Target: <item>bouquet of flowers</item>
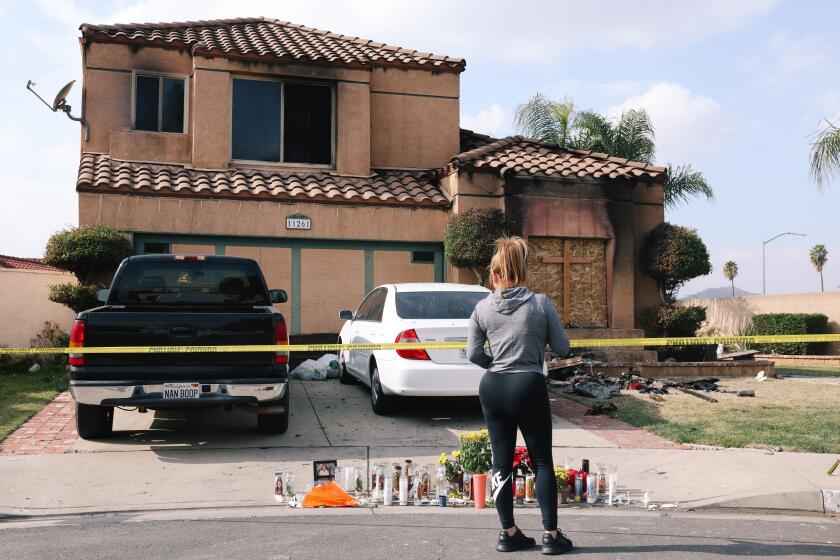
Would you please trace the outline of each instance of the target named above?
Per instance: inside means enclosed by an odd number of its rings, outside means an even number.
[[[453,451],[451,455],[447,455],[446,453],[442,453],[437,463],[445,467],[446,476],[447,480],[451,480],[455,479],[463,473],[463,469],[459,461],[460,451]]]
[[[513,469],[515,470],[518,468],[524,475],[533,474],[533,469],[527,447],[515,447],[514,454]]]
[[[492,463],[492,457],[489,439],[489,433],[487,428],[476,432],[466,432],[458,436],[461,443],[459,460],[464,471],[471,473],[485,473],[490,470]]]
[[[574,484],[574,477],[577,473],[572,469],[567,469],[559,466],[555,466],[554,471],[556,479],[558,489],[562,490],[571,486]]]

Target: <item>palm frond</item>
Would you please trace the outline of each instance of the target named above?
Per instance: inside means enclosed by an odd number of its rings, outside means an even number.
[[[615,143],[613,155],[644,163],[653,163],[655,150],[655,132],[651,121],[646,111],[642,109],[638,110],[631,109],[622,113],[615,127]]]
[[[812,179],[821,191],[825,184],[840,176],[840,128],[827,121],[827,126],[822,130],[817,132],[815,141],[811,144],[810,163],[810,174]]]
[[[613,150],[615,133],[612,123],[603,115],[590,111],[581,111],[575,114],[573,125],[574,133],[572,143],[575,148],[592,150],[612,154],[611,150]]]
[[[537,93],[531,99],[517,107],[515,117],[515,125],[518,131],[531,138],[565,147],[568,141],[574,105],[570,100],[566,99],[558,102],[550,99],[541,93]]]
[[[664,203],[666,208],[672,208],[693,198],[701,195],[710,200],[714,200],[714,193],[702,172],[696,170],[689,164],[673,166],[669,163],[667,167],[667,177],[664,187]]]

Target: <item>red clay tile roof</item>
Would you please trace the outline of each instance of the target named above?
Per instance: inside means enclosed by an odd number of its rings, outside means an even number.
[[[195,54],[237,58],[365,67],[374,66],[396,66],[438,71],[461,72],[465,67],[465,60],[407,49],[268,18],[231,19],[183,22],[101,25],[81,24],[82,36],[91,41],[165,46],[191,50]]]
[[[461,152],[466,152],[487,144],[498,141],[498,139],[484,134],[478,133],[468,129],[460,128],[460,148]]]
[[[0,255],[0,268],[11,269],[29,270],[62,272],[61,270],[52,266],[43,263],[41,258],[23,258],[4,255]]]
[[[116,161],[105,155],[85,153],[81,157],[76,189],[81,192],[108,192],[170,196],[229,198],[240,200],[286,200],[389,204],[417,206],[448,206],[449,202],[438,187],[436,173],[432,171],[407,171],[379,170],[370,177],[348,177],[327,172],[258,170],[235,168],[217,171],[196,170],[177,165],[164,165]]]
[[[589,150],[562,149],[555,145],[547,144],[519,136],[511,136],[500,139],[494,139],[466,131],[472,135],[462,133],[461,139],[463,144],[476,146],[453,157],[443,173],[450,173],[457,169],[476,171],[492,171],[504,175],[508,173],[573,178],[604,179],[634,179],[662,183],[666,177],[666,168],[632,161]],[[489,139],[489,143],[480,143]]]

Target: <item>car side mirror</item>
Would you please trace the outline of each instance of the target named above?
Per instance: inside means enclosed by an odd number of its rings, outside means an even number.
[[[276,304],[280,304],[284,303],[288,301],[288,296],[286,291],[281,289],[274,289],[269,291],[270,299],[272,303]]]
[[[353,312],[348,310],[343,310],[339,312],[339,318],[342,320],[348,321],[352,321],[353,319]]]
[[[97,291],[96,297],[98,301],[103,303],[107,302],[108,297],[110,292],[110,289],[105,288],[107,289],[101,289]]]

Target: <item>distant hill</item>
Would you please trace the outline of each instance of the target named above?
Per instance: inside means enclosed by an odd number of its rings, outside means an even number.
[[[713,288],[708,288],[700,291],[694,294],[683,296],[678,299],[712,298],[716,298],[731,297],[732,293],[732,289],[730,285],[725,287]],[[740,296],[755,295],[750,292],[736,287],[735,292],[736,297]]]

